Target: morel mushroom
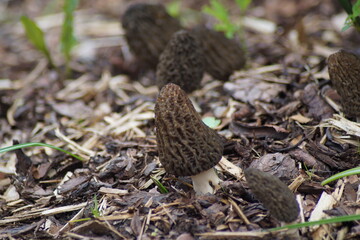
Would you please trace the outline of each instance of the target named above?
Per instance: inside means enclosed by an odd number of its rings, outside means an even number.
[[[277,177],[254,168],[249,168],[244,171],[246,180],[252,192],[256,198],[258,200],[263,204],[266,209],[268,209],[273,216],[280,221],[283,221],[288,223],[294,221],[298,216],[300,210],[297,202],[293,194],[287,186]]]
[[[227,39],[223,33],[208,29],[209,28],[199,26],[191,30],[196,37],[197,37],[204,51],[205,57],[205,71],[209,73],[213,77],[218,80],[227,81],[230,75],[236,70],[243,68],[246,62],[245,52],[235,40]]]
[[[341,50],[329,56],[328,60],[329,74],[331,80],[335,88],[339,94],[341,98],[341,102],[342,108],[345,114],[351,117],[356,117],[358,122],[360,121],[360,60],[359,56],[349,52]]]
[[[125,37],[131,50],[138,59],[149,66],[150,68],[155,69],[160,55],[165,48],[173,33],[174,33],[182,28],[178,20],[169,15],[163,5],[155,4],[138,3],[132,5],[127,9],[122,18],[122,25],[126,33]]]
[[[161,55],[157,69],[157,84],[160,89],[169,82],[179,85],[185,92],[191,92],[200,87],[200,82],[201,82],[204,70],[204,57],[203,52],[197,40],[192,35],[192,34],[185,30],[180,30],[174,34]]]
[[[219,162],[222,157],[223,149],[222,139],[215,131],[204,124],[186,94],[180,87],[175,84],[170,83],[163,87],[157,99],[155,107],[155,114],[156,136],[158,146],[159,160],[167,172],[179,176],[191,176],[195,192],[200,193],[214,193],[219,187],[220,180],[213,167]]]

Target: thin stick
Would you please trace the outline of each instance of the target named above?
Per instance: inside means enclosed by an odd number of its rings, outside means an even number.
[[[233,201],[230,197],[228,200],[231,204],[233,207],[235,211],[238,215],[244,222],[247,226],[248,224],[249,226],[250,222],[242,211],[240,207],[237,205],[235,201]]]

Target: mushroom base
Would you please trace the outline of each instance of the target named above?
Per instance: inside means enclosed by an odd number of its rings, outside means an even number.
[[[204,194],[209,193],[213,194],[216,190],[220,188],[219,183],[220,185],[221,180],[217,175],[214,168],[210,168],[212,169],[207,170],[196,175],[191,176],[193,184],[194,191],[198,194]]]

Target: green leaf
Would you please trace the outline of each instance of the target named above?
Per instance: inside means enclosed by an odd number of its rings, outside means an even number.
[[[219,1],[217,0],[211,0],[210,2],[210,6],[204,6],[202,10],[203,10],[203,12],[208,14],[214,17],[221,22],[230,22],[228,12],[224,5]]]
[[[242,11],[243,12],[245,12],[248,8],[248,7],[252,1],[253,0],[236,0],[236,2],[238,6]]]
[[[41,143],[22,143],[24,144],[19,144],[2,148],[0,148],[0,153],[8,152],[11,151],[22,148],[38,146],[49,147],[58,150],[67,154],[81,161],[83,161],[83,158],[75,154],[69,152],[63,149],[49,144]]]
[[[269,229],[270,232],[275,231],[287,229],[295,229],[312,226],[319,225],[327,224],[344,222],[355,221],[360,220],[360,215],[349,215],[345,216],[341,216],[327,219],[323,219],[318,221],[315,221],[300,223],[295,224],[287,225],[280,227]]]
[[[166,187],[162,185],[162,184],[159,180],[154,177],[150,176],[150,177],[155,184],[156,184],[159,189],[160,193],[165,194],[169,192]]]
[[[360,174],[360,167],[356,167],[336,174],[324,180],[321,184],[321,185],[325,185],[331,182],[341,178],[353,175]]]
[[[220,125],[221,121],[222,120],[217,119],[214,117],[206,117],[201,120],[207,125],[207,126],[211,128],[215,128]]]
[[[350,22],[346,22],[342,28],[341,31],[343,32],[350,28],[352,25],[352,23]]]
[[[360,16],[360,0],[358,0],[352,7],[353,17],[357,17]]]
[[[343,28],[342,27],[341,31],[345,31],[351,27],[354,26],[356,27],[357,19],[360,17],[353,18],[355,17],[351,14],[350,16],[349,14],[345,21]]]
[[[352,10],[352,5],[350,0],[339,0],[339,2],[343,8],[349,15],[353,13]]]
[[[181,5],[181,1],[177,0],[173,1],[168,4],[167,3],[166,9],[169,15],[173,17],[179,17],[180,15]]]
[[[64,6],[63,9],[65,15],[64,17],[64,21],[62,26],[61,41],[61,50],[65,57],[67,63],[70,61],[71,57],[71,52],[72,48],[76,45],[77,42],[73,33],[74,12],[78,4],[78,0],[65,0]]]
[[[21,16],[21,21],[23,25],[28,39],[39,51],[43,53],[48,60],[50,65],[54,68],[54,65],[50,55],[50,53],[46,44],[43,31],[42,31],[34,21],[29,18],[25,16]]]
[[[238,29],[236,25],[232,23],[230,19],[228,10],[225,7],[219,0],[211,0],[210,2],[210,6],[207,5],[202,8],[203,12],[212,16],[217,20],[218,20],[218,23],[214,25],[215,30],[219,31],[224,32],[227,38],[233,38],[233,37],[235,33]]]

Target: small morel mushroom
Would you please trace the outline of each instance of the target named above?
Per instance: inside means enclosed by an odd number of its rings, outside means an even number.
[[[249,168],[244,171],[246,180],[254,195],[270,212],[274,217],[280,221],[283,221],[288,223],[294,221],[298,216],[300,210],[297,202],[294,195],[286,185],[277,177],[254,168]]]
[[[121,21],[124,29],[126,33],[125,37],[131,50],[138,59],[148,65],[150,68],[155,69],[160,55],[173,34],[174,33],[182,28],[178,20],[169,15],[163,5],[159,4],[154,4],[138,3],[130,6],[125,12]]]
[[[168,83],[174,83],[178,85],[186,92],[191,92],[199,88],[202,78],[204,70],[204,57],[203,52],[197,40],[192,35],[192,34],[185,30],[180,30],[174,34],[161,55],[157,68],[157,72],[156,76],[159,89]]]
[[[227,81],[230,75],[236,70],[243,68],[246,62],[245,52],[235,40],[227,39],[223,33],[212,30],[202,26],[199,26],[192,29],[192,33],[197,37],[204,51],[205,59],[205,71],[209,73],[213,77],[219,80]]]
[[[196,193],[213,193],[219,186],[220,180],[213,167],[219,162],[222,157],[223,149],[222,139],[215,131],[204,124],[186,94],[180,87],[175,84],[169,83],[162,88],[156,102],[155,109],[155,114],[156,136],[158,146],[159,158],[166,171],[177,176],[191,176],[193,182],[193,186]]]
[[[341,103],[344,113],[348,116],[352,117],[356,117],[358,122],[360,121],[360,57],[347,51],[341,50],[329,56],[328,60],[329,74],[331,80],[335,88],[339,94],[341,98]]]

